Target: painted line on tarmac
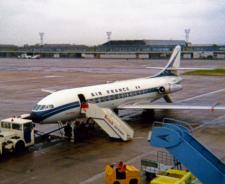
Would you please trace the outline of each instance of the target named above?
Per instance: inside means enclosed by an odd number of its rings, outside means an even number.
[[[206,93],[192,97],[182,100],[176,102],[179,103],[184,102],[192,100],[203,97],[205,96],[214,94],[225,91],[225,88],[218,90]]]
[[[80,184],[88,184],[95,183],[94,181],[98,180],[99,179],[104,177],[105,176],[105,172],[101,172],[101,173],[95,175],[86,180],[79,183]],[[140,159],[149,155],[152,154],[153,151],[150,152],[141,154],[141,155],[136,156],[131,159],[125,162],[128,164],[134,163],[135,161],[140,160]]]
[[[217,125],[221,126],[225,126],[225,120],[224,122],[225,115],[221,115],[223,116],[220,116],[212,120],[203,122],[203,124],[193,129],[194,132],[198,132],[197,131],[205,129],[209,127],[210,126],[219,126]]]

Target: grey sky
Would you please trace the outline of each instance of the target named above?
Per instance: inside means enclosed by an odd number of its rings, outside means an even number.
[[[38,32],[45,32],[45,43],[69,43],[93,45],[102,43],[106,41],[106,31],[112,31],[112,39],[184,39],[184,28],[191,28],[190,41],[194,43],[225,43],[225,0],[0,0],[0,44],[17,44],[22,45],[26,43],[31,44],[38,43],[39,39]]]

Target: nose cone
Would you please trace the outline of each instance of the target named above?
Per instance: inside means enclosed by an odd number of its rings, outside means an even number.
[[[32,111],[30,115],[33,122],[38,123],[40,123],[42,121],[42,117],[40,113],[33,111]]]

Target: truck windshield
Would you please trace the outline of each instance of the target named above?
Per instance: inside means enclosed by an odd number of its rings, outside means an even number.
[[[22,126],[19,124],[17,124],[13,123],[12,125],[12,129],[18,130],[22,130]]]
[[[6,128],[10,129],[11,128],[10,123],[6,122],[1,122],[1,126],[2,128]]]

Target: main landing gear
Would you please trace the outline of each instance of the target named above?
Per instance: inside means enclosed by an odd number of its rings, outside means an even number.
[[[142,113],[142,117],[145,122],[153,122],[155,117],[155,111],[152,109],[147,109],[149,110],[144,110]]]

